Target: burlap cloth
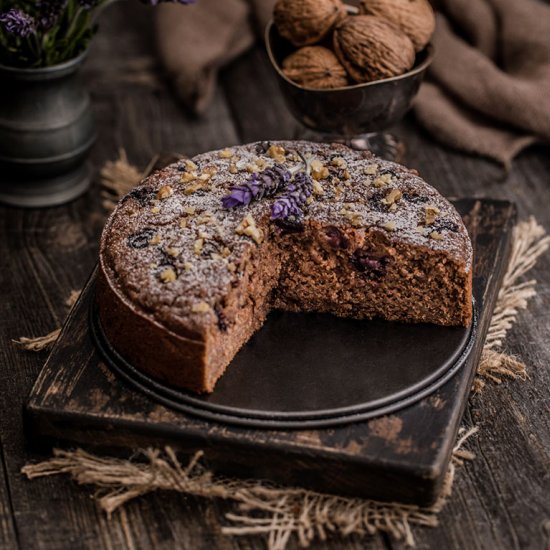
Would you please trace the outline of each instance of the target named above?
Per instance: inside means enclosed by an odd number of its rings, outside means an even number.
[[[535,141],[550,142],[550,6],[539,0],[437,0],[437,7],[440,11],[433,40],[436,56],[427,78],[415,102],[415,112],[419,121],[437,141],[466,152],[487,156],[509,167],[512,159],[518,152]],[[199,113],[206,109],[214,93],[217,73],[220,68],[246,50],[261,36],[271,13],[274,0],[200,0],[193,6],[163,5],[158,8],[155,21],[158,50],[162,63],[178,94],[188,107]]]

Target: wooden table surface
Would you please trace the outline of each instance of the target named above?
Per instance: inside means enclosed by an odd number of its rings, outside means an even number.
[[[30,449],[23,430],[22,406],[48,353],[21,352],[10,341],[21,336],[42,335],[61,325],[67,311],[65,303],[71,289],[82,288],[96,260],[98,237],[105,219],[96,183],[85,196],[66,206],[40,210],[24,210],[0,207],[0,281],[1,371],[0,412],[0,548],[42,549],[181,548],[199,549],[264,548],[261,538],[227,538],[219,532],[224,514],[232,508],[230,503],[197,499],[171,493],[150,495],[130,503],[109,521],[92,500],[90,487],[78,487],[64,477],[47,478],[29,482],[18,473],[25,463],[49,456],[50,448]],[[478,457],[459,471],[452,498],[440,516],[441,526],[435,529],[414,529],[418,547],[439,549],[550,548],[550,350],[548,328],[550,324],[550,254],[541,258],[531,275],[539,281],[538,294],[520,318],[506,341],[507,349],[529,365],[529,380],[490,385],[482,395],[471,399],[464,422],[480,425],[480,433],[468,446]],[[226,68],[220,76],[220,86],[207,113],[199,118],[188,115],[177,101],[159,70],[154,56],[150,10],[133,5],[113,5],[101,19],[101,29],[82,74],[91,91],[100,134],[91,157],[96,171],[123,146],[132,162],[143,168],[157,152],[182,152],[189,155],[229,145],[257,140],[295,137],[298,128],[285,107],[264,53],[259,46]],[[521,154],[506,180],[500,168],[490,162],[456,153],[434,143],[410,117],[394,130],[407,143],[407,165],[418,169],[425,179],[446,195],[501,198],[516,201],[521,219],[531,215],[550,229],[550,149],[539,145]],[[367,539],[350,538],[315,544],[315,548],[403,548],[402,544],[382,535]]]

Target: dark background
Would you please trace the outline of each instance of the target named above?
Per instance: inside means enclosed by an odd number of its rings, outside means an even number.
[[[96,183],[85,196],[67,206],[41,210],[21,210],[0,206],[0,278],[1,370],[0,417],[0,548],[83,548],[263,548],[260,538],[226,538],[219,533],[224,513],[233,508],[229,503],[202,500],[174,494],[154,494],[130,503],[109,521],[90,498],[92,488],[76,486],[64,477],[28,482],[18,472],[24,463],[49,456],[49,449],[30,451],[24,437],[21,411],[25,399],[48,353],[21,352],[11,342],[15,337],[42,335],[61,325],[68,310],[64,304],[71,290],[82,288],[96,260],[98,237],[106,217]],[[478,457],[458,472],[452,498],[440,516],[441,526],[436,529],[414,529],[419,548],[550,548],[550,351],[548,330],[550,310],[550,254],[543,256],[529,276],[538,279],[538,291],[506,340],[506,349],[528,363],[529,380],[490,384],[481,396],[471,398],[465,421],[482,429],[468,446]],[[120,147],[126,148],[130,161],[143,169],[157,152],[181,152],[188,155],[241,142],[294,137],[298,127],[286,110],[262,47],[256,48],[223,71],[213,104],[201,119],[186,114],[170,90],[154,58],[150,11],[131,3],[111,6],[101,18],[101,31],[95,39],[82,75],[91,91],[100,133],[91,158],[97,173],[106,160],[115,158]],[[445,195],[501,198],[516,201],[521,219],[533,215],[546,227],[550,227],[550,148],[538,145],[521,154],[504,182],[502,170],[494,163],[453,152],[434,143],[415,123],[411,114],[395,131],[407,145],[406,162]],[[352,538],[314,545],[319,548],[400,548],[404,545],[381,534],[371,539]]]

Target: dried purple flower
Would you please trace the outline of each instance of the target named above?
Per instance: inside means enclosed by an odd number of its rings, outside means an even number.
[[[313,182],[310,175],[305,172],[298,172],[288,186],[286,192],[275,201],[272,206],[271,219],[285,219],[290,217],[299,218],[303,216],[303,208],[307,199],[312,193]]]
[[[38,12],[37,19],[37,25],[40,30],[47,31],[53,27],[58,21],[67,4],[67,0],[43,0],[37,3],[37,8]]]
[[[13,8],[8,11],[0,14],[0,24],[6,32],[20,37],[24,38],[35,31],[35,23],[32,17],[19,9]]]
[[[227,209],[246,205],[255,200],[259,200],[265,197],[274,195],[290,181],[291,174],[286,168],[279,164],[275,164],[259,173],[253,173],[249,179],[244,183],[233,187],[229,195],[223,197],[222,202],[223,207]]]

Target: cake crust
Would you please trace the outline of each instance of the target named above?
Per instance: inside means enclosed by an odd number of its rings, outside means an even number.
[[[110,343],[137,368],[169,383],[198,392],[211,391],[235,353],[263,323],[271,308],[299,311],[322,311],[355,318],[382,317],[391,320],[467,326],[471,319],[472,248],[464,224],[452,205],[413,171],[341,145],[300,142],[260,142],[199,155],[190,161],[181,161],[155,173],[122,199],[107,223],[101,239],[97,293],[100,319]],[[253,174],[278,163],[293,169],[303,163],[303,157],[315,161],[313,194],[298,225],[270,221],[272,198],[255,201],[245,207],[226,209],[221,202],[234,186],[243,184]]]

